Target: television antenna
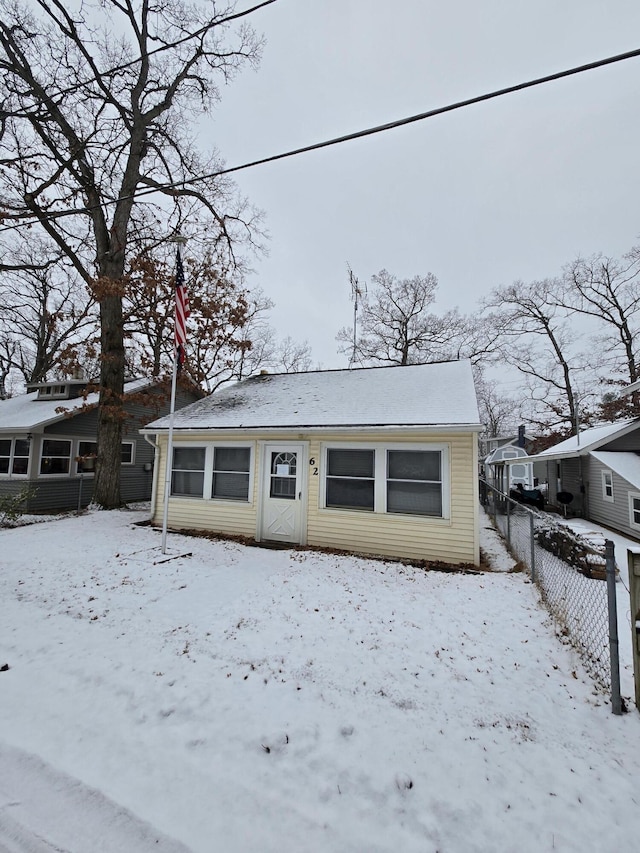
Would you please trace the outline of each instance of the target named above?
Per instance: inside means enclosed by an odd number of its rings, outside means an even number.
[[[348,367],[352,367],[356,360],[357,338],[357,317],[359,305],[359,301],[367,292],[366,284],[360,285],[358,278],[354,274],[348,263],[347,267],[349,274],[349,279],[351,290],[351,299],[354,304],[353,328],[352,352]]]

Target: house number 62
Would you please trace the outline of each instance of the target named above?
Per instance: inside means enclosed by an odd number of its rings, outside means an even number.
[[[318,467],[315,467],[316,463],[314,458],[313,457],[309,459],[309,465],[313,467],[313,476],[318,476]]]

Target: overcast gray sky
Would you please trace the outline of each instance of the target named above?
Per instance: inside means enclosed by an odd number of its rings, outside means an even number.
[[[370,137],[237,173],[239,189],[266,213],[270,256],[256,262],[248,286],[259,286],[277,303],[271,319],[279,335],[309,341],[315,361],[327,368],[348,366],[334,339],[338,329],[353,322],[347,263],[363,283],[384,267],[401,278],[433,272],[440,282],[436,311],[456,306],[468,313],[495,286],[553,276],[576,255],[621,254],[640,241],[640,57]],[[268,39],[259,71],[245,72],[227,88],[206,133],[230,166],[349,133],[640,47],[640,2],[636,0],[369,0],[280,0],[252,16],[252,24]]]

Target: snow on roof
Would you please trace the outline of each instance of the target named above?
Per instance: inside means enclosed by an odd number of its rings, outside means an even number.
[[[202,400],[181,409],[174,414],[174,429],[245,429],[302,427],[306,428],[376,426],[444,426],[478,428],[480,423],[470,362],[466,360],[419,365],[259,375],[222,389]],[[150,423],[145,430],[168,429],[171,419],[167,416]]]
[[[558,458],[586,454],[615,438],[626,433],[633,427],[640,424],[640,419],[623,420],[611,423],[607,423],[584,431],[577,436],[573,436],[531,457],[534,461],[543,461]]]
[[[633,452],[592,451],[591,455],[607,468],[618,474],[634,487],[640,490],[640,456]]]
[[[99,395],[97,392],[89,394],[86,398],[81,397],[70,399],[38,399],[38,390],[4,400],[0,400],[0,433],[28,432],[47,425],[64,419],[69,413],[80,409],[84,406],[98,404]],[[148,379],[138,379],[126,383],[124,389],[126,393],[132,393],[148,386],[153,381]],[[56,412],[59,408],[64,408],[64,412]]]

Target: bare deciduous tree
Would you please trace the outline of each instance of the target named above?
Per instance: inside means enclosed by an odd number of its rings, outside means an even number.
[[[0,175],[4,222],[35,222],[79,274],[99,306],[100,325],[100,396],[97,463],[94,492],[96,502],[106,508],[120,505],[120,452],[122,431],[125,352],[123,303],[126,287],[125,269],[132,232],[141,245],[158,237],[148,231],[140,208],[151,207],[152,192],[173,204],[173,227],[179,228],[183,216],[199,211],[212,243],[234,263],[238,246],[254,240],[256,215],[236,193],[230,179],[216,175],[221,166],[214,153],[203,159],[193,144],[192,121],[219,99],[219,84],[228,83],[244,65],[257,63],[262,43],[233,7],[190,5],[171,0],[159,5],[102,0],[92,5],[71,0],[0,0],[0,56],[2,111],[0,146]]]
[[[577,337],[574,329],[569,328],[567,312],[562,308],[558,297],[563,283],[556,278],[529,283],[519,282],[495,290],[484,302],[484,308],[492,310],[491,318],[503,337],[501,351],[504,359],[525,377],[531,404],[528,420],[539,427],[556,429],[563,426],[573,435],[580,419],[586,420],[589,391],[580,385],[580,378],[586,370],[584,359],[577,357]]]
[[[428,309],[434,303],[438,284],[436,277],[432,273],[407,279],[399,279],[387,271],[383,270],[373,277],[369,292],[362,296],[358,318],[357,336],[354,349],[353,330],[345,327],[338,332],[337,339],[340,344],[338,351],[348,355],[351,362],[362,364],[382,363],[404,365],[438,360],[447,344],[450,318],[429,313]]]
[[[23,243],[20,254],[14,252],[14,260],[23,259],[16,270],[5,271],[0,288],[0,332],[7,343],[13,341],[11,361],[7,368],[16,370],[26,384],[35,383],[71,372],[78,361],[78,349],[96,334],[97,322],[92,299],[84,283],[59,253],[53,252],[50,247],[33,237]]]
[[[596,340],[600,364],[610,376],[619,377],[625,382],[633,383],[640,378],[638,359],[637,336],[639,330],[640,300],[640,247],[634,248],[620,260],[598,254],[588,259],[579,258],[564,269],[564,288],[561,293],[560,303],[574,314],[592,318],[604,332],[596,335]],[[640,400],[640,395],[633,396],[633,404],[637,407]]]

